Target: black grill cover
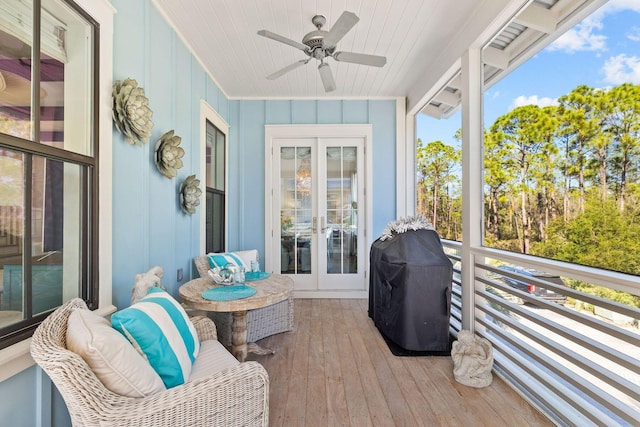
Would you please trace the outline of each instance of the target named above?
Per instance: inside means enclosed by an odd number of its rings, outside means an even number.
[[[370,261],[369,315],[380,332],[402,348],[415,351],[450,351],[449,327],[452,275],[453,271],[452,264],[445,254],[438,234],[432,230],[416,230],[394,235],[391,239],[383,241],[379,239],[372,244]]]

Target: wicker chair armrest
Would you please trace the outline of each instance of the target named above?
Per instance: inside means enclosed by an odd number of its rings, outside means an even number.
[[[208,261],[208,257],[205,255],[201,255],[194,257],[194,263],[197,269],[200,276],[201,277],[209,277],[208,275],[208,271],[210,268],[209,262]]]
[[[120,426],[145,426],[156,425],[179,426],[186,425],[227,426],[232,425],[255,426],[267,426],[269,415],[269,379],[266,371],[258,362],[246,362],[214,374],[167,390],[148,397],[136,399],[121,397],[99,407],[106,425],[116,424]]]
[[[217,340],[217,332],[215,323],[209,318],[205,316],[194,316],[190,318],[196,330],[198,337],[200,341]]]

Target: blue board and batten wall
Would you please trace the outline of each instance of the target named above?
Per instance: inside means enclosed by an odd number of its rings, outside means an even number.
[[[229,185],[230,191],[229,214],[229,248],[257,248],[264,254],[265,201],[264,186],[265,167],[264,148],[265,134],[264,125],[269,124],[371,124],[373,129],[372,145],[373,190],[369,193],[373,198],[373,236],[378,236],[389,221],[396,218],[396,159],[395,155],[396,139],[396,100],[385,100],[240,100],[231,102],[230,110]]]
[[[99,254],[113,257],[113,303],[120,309],[128,306],[135,275],[157,264],[165,269],[164,285],[176,297],[178,287],[196,274],[192,259],[199,253],[201,205],[195,215],[187,216],[180,210],[178,192],[181,183],[189,174],[203,180],[205,172],[200,170],[200,103],[203,98],[229,125],[229,170],[228,235],[229,249],[256,248],[264,254],[265,161],[264,154],[264,125],[272,124],[373,124],[372,149],[373,183],[370,195],[373,199],[373,237],[379,235],[386,224],[396,217],[396,99],[354,100],[229,100],[191,53],[150,0],[112,0],[117,12],[114,18],[114,81],[132,77],[144,88],[153,112],[154,129],[149,142],[141,146],[128,145],[120,133],[114,131],[113,152],[100,155],[112,155],[113,169],[112,207],[101,206],[101,209],[111,209],[113,222],[113,254]],[[50,425],[56,427],[69,425],[68,413],[59,395],[38,368],[32,367],[0,383],[0,418],[2,425],[21,426]],[[177,178],[169,179],[159,173],[153,161],[155,141],[170,129],[181,137],[185,155]],[[184,279],[178,283],[176,276],[177,269],[184,269]]]
[[[151,2],[126,2],[119,0],[113,2],[118,11],[115,17],[114,79],[135,78],[144,89],[153,111],[154,128],[150,142],[141,147],[128,145],[118,133],[113,140],[113,301],[119,309],[129,304],[129,293],[135,275],[155,265],[161,265],[165,271],[164,283],[172,294],[177,295],[177,287],[196,274],[191,259],[199,253],[201,205],[193,216],[185,215],[179,208],[178,190],[181,182],[190,174],[204,180],[204,171],[199,171],[200,153],[200,100],[204,99],[229,124],[228,217],[228,249],[256,248],[264,255],[264,179],[265,173],[264,144],[264,124],[337,124],[370,123],[373,127],[373,215],[374,236],[380,233],[388,221],[395,219],[395,194],[396,100],[228,100]],[[169,129],[182,137],[181,146],[185,149],[184,167],[178,171],[178,177],[170,180],[160,174],[153,163],[155,141]],[[180,267],[185,273],[182,282],[176,282],[176,272]]]

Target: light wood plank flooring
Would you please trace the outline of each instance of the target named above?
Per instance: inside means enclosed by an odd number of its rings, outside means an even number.
[[[249,355],[248,360],[257,360],[264,365],[270,375],[270,425],[274,427],[285,426],[466,426],[549,426],[554,425],[529,405],[500,379],[494,376],[494,383],[488,388],[476,389],[461,385],[453,379],[451,357],[396,357],[390,352],[368,315],[367,300],[296,299],[295,304],[296,331],[272,336],[260,341],[261,345],[275,349],[277,354],[265,356]]]

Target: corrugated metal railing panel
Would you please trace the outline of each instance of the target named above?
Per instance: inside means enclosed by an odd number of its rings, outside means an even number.
[[[532,403],[560,425],[575,425],[638,426],[640,421],[640,309],[585,293],[564,285],[562,281],[573,279],[621,290],[640,296],[640,282],[632,276],[587,268],[479,247],[473,271],[475,282],[475,329],[477,334],[489,340],[494,348],[494,370]],[[443,241],[443,245],[454,266],[451,325],[452,333],[460,330],[462,312],[460,278],[464,267],[460,265],[460,242]],[[535,267],[538,271],[554,275],[528,276],[523,274],[524,267]],[[502,264],[523,267],[516,272],[501,269]],[[606,314],[607,318],[595,314]],[[586,305],[591,311],[583,310]]]

